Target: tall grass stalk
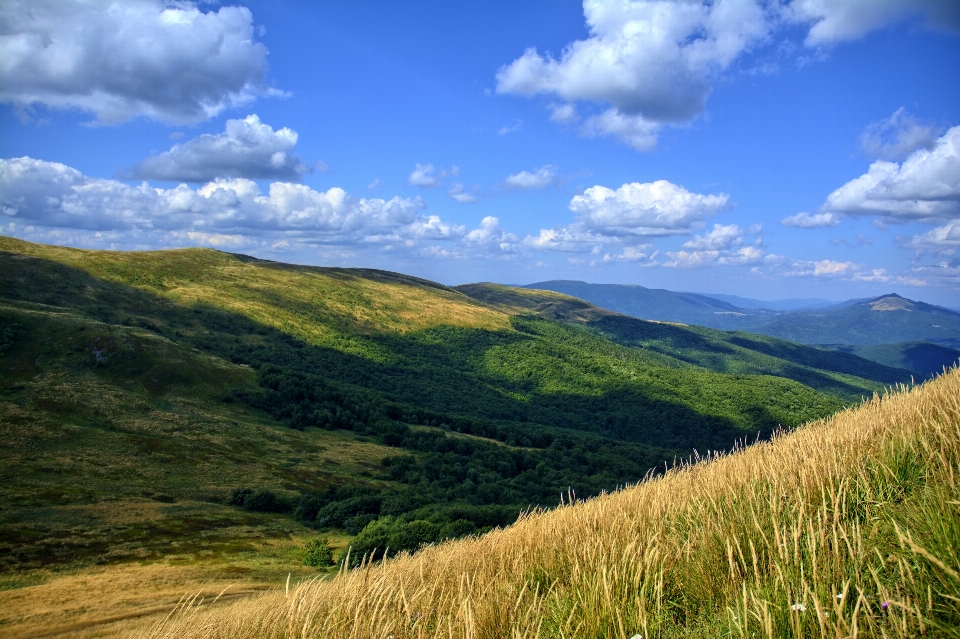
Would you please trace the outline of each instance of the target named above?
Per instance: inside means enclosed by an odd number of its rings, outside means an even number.
[[[205,610],[202,603],[190,602],[143,636],[225,638],[488,638],[727,637],[747,639],[757,637],[960,637],[960,370],[954,369],[916,389],[897,388],[824,421],[812,423],[764,442],[691,459],[637,485],[584,502],[571,501],[552,511],[526,512],[514,526],[475,538],[424,548],[420,552],[341,571],[334,578],[310,580],[254,598]]]

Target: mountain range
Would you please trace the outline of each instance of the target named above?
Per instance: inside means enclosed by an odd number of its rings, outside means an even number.
[[[677,292],[632,285],[591,284],[577,281],[555,280],[525,285],[527,289],[548,290],[571,295],[616,312],[644,319],[705,326],[726,330],[747,331],[820,347],[858,354],[881,363],[893,363],[923,377],[936,373],[960,359],[960,312],[904,298],[895,294],[826,304],[827,300],[784,300],[779,304],[781,309],[793,306],[808,306],[801,310],[779,310],[763,307],[764,302],[745,298]]]

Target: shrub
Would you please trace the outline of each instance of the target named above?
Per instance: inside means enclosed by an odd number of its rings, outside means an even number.
[[[327,538],[322,538],[318,539],[310,539],[304,548],[302,564],[304,565],[317,568],[330,566],[334,564],[333,554]]]

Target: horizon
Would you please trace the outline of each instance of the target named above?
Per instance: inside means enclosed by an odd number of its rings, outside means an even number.
[[[960,5],[902,0],[866,7],[848,0],[818,6],[805,0],[768,4],[748,0],[708,3],[479,3],[396,5],[388,2],[292,4],[256,0],[218,5],[139,0],[109,10],[109,3],[8,2],[0,6],[8,30],[0,39],[6,66],[0,72],[0,234],[34,242],[88,249],[135,250],[205,247],[288,263],[397,271],[442,283],[570,280],[744,297],[752,300],[825,299],[838,302],[894,294],[948,308],[960,307],[960,85],[949,80],[960,66]]]

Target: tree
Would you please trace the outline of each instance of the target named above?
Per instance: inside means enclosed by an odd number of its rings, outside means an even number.
[[[327,538],[319,538],[308,541],[304,549],[303,556],[303,565],[317,568],[330,566],[334,564],[333,553]]]

